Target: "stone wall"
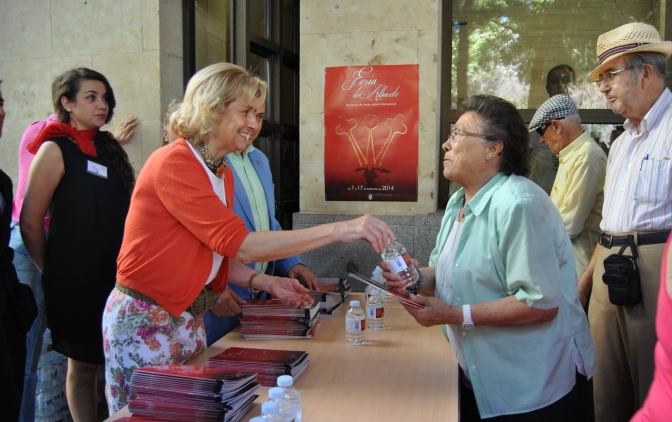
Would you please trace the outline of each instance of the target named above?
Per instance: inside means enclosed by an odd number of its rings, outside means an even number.
[[[437,203],[436,195],[438,171],[439,97],[439,57],[440,2],[433,0],[392,2],[380,0],[363,1],[347,0],[328,2],[321,0],[302,0],[300,4],[300,43],[301,47],[300,80],[300,188],[300,211],[311,213],[405,215],[426,215],[436,211]],[[326,67],[368,65],[418,64],[420,73],[419,92],[419,131],[418,202],[341,202],[324,200],[324,76]],[[333,156],[325,165],[340,165]]]
[[[133,115],[141,120],[134,137],[125,147],[137,171],[160,143],[162,113],[171,99],[182,97],[182,19],[181,2],[169,0],[24,0],[20,1],[0,0],[0,76],[7,115],[0,145],[0,166],[15,182],[18,170],[17,150],[23,132],[30,123],[47,118],[54,111],[51,102],[51,83],[56,76],[68,69],[81,66],[94,69],[105,75],[113,88],[117,102],[114,119],[104,129],[112,131],[124,116]]]
[[[438,159],[440,67],[438,60],[440,49],[440,2],[433,0],[392,2],[380,0],[363,1],[349,0],[326,2],[319,0],[302,0],[300,14],[300,43],[301,47],[300,82],[300,120],[301,176],[300,213],[294,214],[293,227],[299,229],[330,222],[348,219],[367,213],[375,215],[389,224],[399,240],[407,249],[411,257],[418,258],[426,266],[438,232],[442,212],[436,213],[438,177],[442,177]],[[348,202],[324,201],[324,76],[326,67],[368,65],[418,64],[420,73],[419,84],[419,129],[418,202]],[[346,277],[349,272],[371,273],[380,260],[369,244],[359,241],[348,244],[335,244],[301,255],[306,265],[320,277]],[[326,165],[338,165],[338,160],[327,159]],[[363,286],[356,284],[354,289],[362,291]]]
[[[231,43],[229,39],[228,17],[228,13],[230,5],[228,0],[196,0],[195,5],[195,66],[197,71],[211,64],[230,60]]]

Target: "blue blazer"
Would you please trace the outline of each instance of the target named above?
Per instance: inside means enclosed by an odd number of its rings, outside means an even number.
[[[271,230],[283,230],[275,217],[274,185],[268,159],[261,151],[254,149],[248,156],[256,171],[264,188],[270,222],[270,226]],[[246,192],[239,177],[236,172],[234,167],[230,166],[233,172],[234,178],[234,203],[233,210],[245,223],[247,229],[251,232],[257,231],[254,225],[254,221],[250,203]],[[297,255],[291,257],[269,262],[266,273],[272,275],[277,266],[278,271],[284,275],[295,265],[303,263]],[[254,262],[247,265],[254,269]]]
[[[268,159],[262,152],[255,149],[248,155],[259,177],[264,188],[270,221],[270,230],[283,230],[275,217],[274,187]],[[209,346],[240,324],[237,316],[225,317],[216,317],[212,311],[204,313],[204,320],[207,344]],[[254,225],[254,220],[247,194],[233,166],[232,167],[234,179],[234,200],[233,211],[245,222],[247,229],[251,232],[257,231]],[[272,275],[276,268],[285,276],[291,267],[302,262],[297,256],[269,262],[266,273]],[[227,286],[240,297],[246,301],[250,299],[250,293],[247,287],[231,283]],[[266,298],[266,293],[262,292],[258,298]],[[253,262],[249,267],[254,268]]]

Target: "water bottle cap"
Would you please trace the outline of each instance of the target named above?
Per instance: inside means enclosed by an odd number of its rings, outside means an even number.
[[[278,403],[271,401],[267,401],[262,404],[261,409],[262,410],[262,414],[269,414],[278,413],[279,411],[279,407]]]
[[[353,307],[358,307],[360,306],[360,302],[357,300],[354,300],[350,301],[350,306]]]
[[[264,417],[260,416],[256,416],[249,420],[249,422],[265,422],[267,421]]]
[[[293,377],[289,375],[283,375],[278,377],[277,381],[277,385],[281,387],[289,387],[293,385]]]
[[[269,398],[274,399],[280,399],[285,397],[285,389],[282,387],[272,387],[274,388],[270,388],[268,394],[269,394]]]

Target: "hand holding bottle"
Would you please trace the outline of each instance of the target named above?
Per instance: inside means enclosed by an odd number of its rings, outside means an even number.
[[[387,285],[400,293],[413,288],[419,279],[419,275],[416,269],[419,265],[418,261],[410,258],[404,246],[394,240],[388,239],[388,242],[381,256],[383,260],[379,265],[383,270],[382,276],[387,280]]]
[[[374,250],[379,253],[383,251],[389,238],[394,236],[392,231],[385,222],[381,221],[370,215],[365,215],[355,219],[341,222],[333,223],[338,231],[338,237],[342,242],[347,243],[357,240],[363,240],[371,244]]]

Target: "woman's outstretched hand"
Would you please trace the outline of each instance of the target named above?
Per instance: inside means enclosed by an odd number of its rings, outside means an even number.
[[[396,239],[393,232],[386,223],[368,214],[358,218],[340,223],[342,225],[340,239],[343,242],[348,243],[357,240],[364,240],[371,244],[374,250],[378,253],[382,253],[389,239],[387,238]]]
[[[296,308],[307,306],[313,303],[312,297],[308,294],[309,289],[303,286],[298,280],[294,279],[277,277],[273,277],[276,281],[270,285],[268,291],[284,305],[290,305]]]

